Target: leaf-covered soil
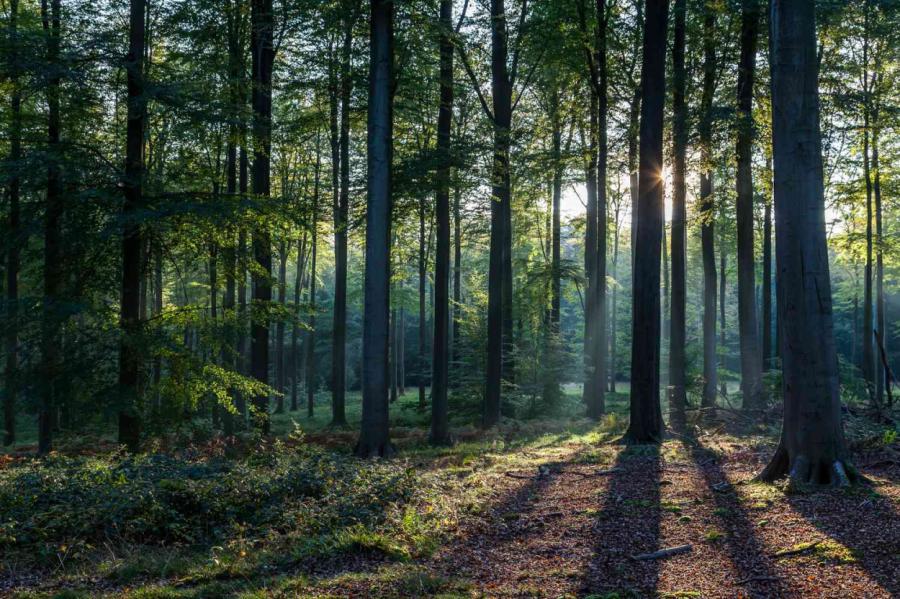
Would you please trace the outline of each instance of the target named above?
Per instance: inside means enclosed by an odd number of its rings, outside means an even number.
[[[64,564],[30,579],[8,562],[0,573],[0,594],[13,596],[242,597],[881,597],[900,596],[900,449],[894,437],[856,446],[855,461],[872,483],[852,490],[829,490],[803,495],[786,495],[781,487],[752,482],[772,450],[771,438],[699,431],[691,439],[671,438],[660,447],[619,445],[614,441],[621,426],[613,418],[597,428],[583,421],[545,423],[527,430],[510,428],[487,435],[468,433],[457,447],[439,450],[423,448],[415,432],[400,437],[407,445],[395,462],[415,473],[418,494],[377,521],[386,522],[300,560],[225,558],[232,546],[208,547],[191,554],[169,552],[168,559],[195,563],[158,570],[166,550],[148,567],[134,568],[135,555],[120,551],[114,576]],[[283,540],[247,541],[247,552],[290,549]],[[671,547],[681,551],[655,559],[635,559]]]

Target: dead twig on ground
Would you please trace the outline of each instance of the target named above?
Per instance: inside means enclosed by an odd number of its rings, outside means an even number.
[[[634,555],[630,557],[636,561],[654,560],[675,555],[686,553],[692,551],[692,545],[689,544],[663,549],[655,552],[644,554]]]

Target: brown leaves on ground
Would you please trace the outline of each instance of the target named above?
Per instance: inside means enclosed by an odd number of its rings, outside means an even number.
[[[751,482],[764,464],[767,452],[733,437],[706,436],[697,444],[671,439],[661,447],[604,445],[574,444],[548,455],[541,468],[517,468],[513,477],[498,473],[491,481],[484,508],[461,521],[454,537],[430,558],[411,565],[424,580],[453,581],[451,587],[412,587],[387,584],[364,577],[358,580],[320,581],[325,596],[548,597],[888,597],[900,595],[900,468],[889,462],[867,468],[878,460],[869,456],[860,464],[874,484],[849,491],[824,491],[808,495],[788,496],[778,487]],[[633,556],[690,543],[691,551],[639,562]]]

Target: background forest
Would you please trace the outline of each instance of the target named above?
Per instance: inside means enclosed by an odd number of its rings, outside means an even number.
[[[489,518],[491,534],[522,521],[528,494],[505,504],[490,493],[575,472],[574,484],[549,493],[556,502],[615,488],[636,502],[622,513],[588,506],[609,539],[641,526],[643,507],[653,510],[657,539],[637,552],[621,537],[629,555],[665,548],[663,514],[679,520],[685,543],[723,549],[703,563],[729,555],[717,536],[753,538],[741,505],[787,506],[788,496],[756,482],[737,490],[735,480],[757,474],[773,453],[781,420],[792,422],[782,351],[829,355],[825,337],[810,337],[802,349],[782,339],[776,209],[773,9],[763,0],[403,0],[0,0],[0,294],[0,377],[4,419],[0,474],[0,554],[0,591],[137,595],[408,596],[529,595],[529,589],[490,586],[490,561],[461,581],[445,544],[473,518]],[[840,415],[856,468],[841,449],[810,482],[855,482],[858,469],[889,486],[866,497],[880,512],[856,514],[825,542],[802,533],[803,506],[783,528],[803,546],[775,547],[821,564],[860,567],[859,597],[900,592],[890,564],[899,554],[895,370],[900,360],[900,4],[894,0],[772,2],[813,7],[829,292],[837,366]],[[585,576],[552,575],[559,596],[648,596],[675,588],[641,559],[625,574],[606,563]],[[673,484],[714,498],[702,519],[661,498],[659,480],[615,477],[643,464],[690,463],[697,473]],[[744,578],[762,594],[829,595],[805,577],[733,558],[731,584]],[[647,215],[644,160],[654,142],[663,152],[656,171],[662,220]],[[882,532],[882,544],[855,548],[860,522]],[[395,563],[374,578],[340,579],[370,564]],[[716,580],[699,583],[704,596],[736,596]],[[834,511],[856,504],[852,493],[821,500]],[[796,482],[794,449],[781,469]],[[623,432],[630,443],[617,455],[609,449]],[[505,541],[490,536],[486,545],[502,553]],[[660,226],[656,250],[643,242]],[[824,546],[853,560],[818,553]]]

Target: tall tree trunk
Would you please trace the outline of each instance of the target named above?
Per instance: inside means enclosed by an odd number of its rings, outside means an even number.
[[[862,371],[866,384],[870,399],[875,401],[875,363],[873,329],[873,221],[872,188],[869,143],[870,137],[870,116],[871,110],[869,64],[869,23],[870,3],[866,0],[864,4],[865,21],[863,47],[864,64],[863,81],[863,116],[864,120],[863,131],[863,163],[866,198],[866,256],[864,276],[864,299],[862,337]]]
[[[294,320],[291,333],[291,396],[290,411],[295,412],[298,408],[299,398],[298,400],[300,378],[303,371],[300,362],[300,328],[299,324],[301,295],[304,285],[305,269],[307,257],[307,237],[308,233],[304,231],[302,239],[298,240],[297,262],[296,266],[293,299],[294,306],[293,310]]]
[[[420,198],[418,205],[419,229],[418,274],[418,349],[416,363],[417,367],[416,377],[418,392],[418,410],[424,410],[426,406],[425,378],[427,369],[426,356],[426,341],[428,324],[426,318],[426,258],[425,203],[424,198]]]
[[[586,176],[586,199],[585,252],[584,265],[587,282],[587,295],[585,302],[584,363],[583,401],[587,409],[588,418],[598,419],[602,414],[601,403],[597,387],[596,354],[598,327],[596,296],[597,275],[598,201],[597,163],[598,149],[599,107],[598,91],[599,85],[596,67],[593,63],[594,57],[590,49],[586,49],[592,78],[590,92],[589,135],[589,153]]]
[[[368,165],[366,229],[365,300],[363,335],[363,399],[360,435],[354,453],[361,457],[388,456],[394,451],[389,439],[388,396],[389,372],[388,354],[390,287],[390,255],[392,195],[394,49],[393,34],[393,0],[371,0],[369,90],[367,159]]]
[[[453,220],[454,224],[453,273],[453,304],[452,349],[452,358],[454,373],[458,369],[460,358],[461,316],[462,293],[461,288],[462,269],[461,264],[462,255],[461,242],[462,231],[460,205],[461,201],[461,190],[460,185],[456,183],[453,190]],[[458,384],[454,376],[454,384]]]
[[[238,329],[236,352],[240,372],[245,375],[250,375],[249,345],[248,330],[247,326],[249,313],[248,309],[247,268],[247,236],[246,229],[241,227],[238,232],[238,243],[237,247],[238,261]],[[248,194],[249,173],[249,161],[246,149],[246,138],[245,131],[241,131],[241,145],[239,153],[239,194],[242,199]],[[248,416],[247,397],[241,393],[238,397],[238,410],[246,426]]]
[[[307,356],[306,363],[307,371],[306,378],[307,412],[308,417],[312,418],[314,414],[315,393],[317,386],[317,363],[315,347],[316,343],[317,291],[317,254],[320,185],[321,167],[321,154],[320,137],[317,132],[315,175],[314,173],[314,187],[311,230],[311,261],[309,275],[309,303],[310,317],[306,345]]]
[[[141,426],[140,413],[141,405],[139,382],[140,356],[137,337],[141,327],[139,320],[142,234],[140,224],[135,220],[142,203],[143,158],[142,154],[146,101],[144,97],[143,71],[145,23],[145,0],[130,0],[129,50],[126,61],[128,96],[128,114],[127,118],[123,216],[124,226],[122,241],[122,273],[120,326],[123,334],[119,354],[119,396],[118,441],[134,453],[139,449]]]
[[[260,199],[267,199],[271,193],[270,177],[272,94],[272,72],[275,55],[273,37],[274,21],[272,0],[251,0],[251,44],[252,66],[253,157],[252,191]],[[253,271],[253,309],[251,313],[251,375],[259,382],[269,385],[269,318],[264,312],[272,298],[272,285],[271,280],[272,258],[271,238],[267,227],[263,224],[255,227],[252,233],[253,256],[257,264]],[[254,400],[263,433],[268,435],[270,426],[268,398],[266,393],[260,393]]]
[[[560,211],[563,169],[562,158],[562,125],[560,115],[560,91],[558,87],[552,91],[549,106],[551,129],[551,158],[552,164],[550,248],[551,262],[550,299],[551,304],[544,351],[545,357],[543,368],[544,373],[543,398],[545,405],[554,405],[558,402],[560,394],[559,378],[560,366],[560,349],[561,255],[561,216]]]
[[[594,286],[597,323],[597,333],[594,344],[593,357],[595,364],[595,387],[597,394],[595,401],[595,413],[606,413],[605,388],[607,376],[607,252],[608,206],[607,193],[608,153],[608,86],[607,35],[610,12],[606,7],[606,0],[596,0],[597,25],[595,35],[595,57],[598,73],[598,118],[597,231],[596,285]]]
[[[354,25],[356,18],[355,7],[352,14],[347,14],[345,18],[343,42],[341,50],[340,67],[340,126],[338,142],[339,157],[335,164],[339,164],[340,181],[339,194],[335,208],[335,280],[332,367],[332,398],[333,410],[332,425],[338,427],[346,427],[345,405],[346,383],[346,314],[347,292],[347,251],[349,216],[349,188],[350,178],[349,161],[350,105],[352,89],[351,57]]]
[[[701,404],[703,408],[712,409],[716,406],[717,383],[716,327],[716,309],[717,305],[716,290],[717,280],[714,243],[715,235],[714,227],[715,209],[712,193],[712,103],[715,86],[716,58],[715,49],[715,9],[707,3],[704,7],[703,34],[704,55],[700,126],[701,173],[700,180],[700,202],[701,236],[703,267],[703,372],[704,384]]]
[[[486,429],[500,422],[502,380],[509,377],[512,364],[506,355],[511,352],[512,319],[511,310],[511,273],[506,272],[510,262],[507,225],[510,217],[508,210],[511,197],[509,164],[512,106],[512,87],[507,64],[508,52],[505,0],[491,0],[491,59],[494,148],[492,166],[491,224],[488,281],[487,354],[485,397],[482,424]]]
[[[642,80],[638,196],[638,213],[635,260],[631,380],[630,423],[624,438],[632,443],[659,442],[663,434],[663,424],[659,399],[660,353],[660,274],[661,242],[664,220],[663,187],[663,127],[665,96],[665,62],[668,0],[646,0],[643,42]]]
[[[21,104],[22,94],[19,79],[18,26],[18,0],[10,0],[8,29],[9,41],[9,51],[7,55],[10,85],[9,151],[8,162],[11,168],[7,182],[10,205],[7,225],[8,229],[6,255],[6,288],[7,310],[5,315],[7,323],[4,407],[4,426],[3,445],[8,446],[15,442],[15,421],[18,384],[18,280],[20,265],[20,249],[23,244],[22,233],[20,229],[20,187],[19,162],[22,158],[21,143]]]
[[[772,286],[772,203],[771,198],[767,198],[764,209],[763,257],[762,322],[762,365],[765,372],[772,368],[772,297],[773,293]],[[766,169],[767,174],[771,173],[770,167]],[[770,160],[767,160],[767,165],[770,165]]]
[[[609,391],[616,394],[617,364],[617,345],[618,323],[618,283],[613,287],[610,315],[609,363]],[[616,213],[613,246],[612,275],[613,279],[618,282],[619,244],[620,232],[621,224],[619,218],[619,209],[617,205]]]
[[[884,281],[884,245],[882,215],[882,203],[880,177],[879,137],[877,111],[873,120],[872,147],[872,159],[874,208],[875,212],[875,301],[876,305],[875,322],[876,339],[881,343],[881,351],[886,351],[887,339],[886,335]],[[875,373],[876,377],[875,391],[876,405],[880,407],[884,405],[884,396],[887,382],[887,372],[881,360],[876,359]]]
[[[675,25],[673,51],[673,187],[671,237],[672,280],[671,285],[669,356],[669,388],[668,395],[671,425],[677,431],[683,430],[686,424],[686,281],[686,153],[688,138],[688,110],[685,98],[686,90],[685,50],[686,46],[686,0],[676,0],[674,8]]]
[[[453,59],[452,0],[440,0],[440,104],[438,117],[437,148],[440,163],[437,174],[438,189],[436,194],[435,217],[437,222],[435,264],[435,293],[432,371],[432,414],[429,440],[432,445],[444,445],[450,443],[449,420],[447,400],[449,363],[448,330],[449,323],[450,235],[450,175],[452,162],[451,145],[452,112],[453,104]],[[457,208],[457,237],[458,233],[458,212]],[[455,275],[458,284],[458,271]]]
[[[209,313],[211,326],[214,337],[218,337],[218,268],[217,268],[219,248],[217,242],[211,242],[209,247],[208,266],[209,288],[209,302],[210,309]],[[212,420],[213,428],[216,429],[221,425],[221,417],[219,401],[216,396],[211,394]],[[213,194],[218,199],[218,185],[215,185]],[[216,357],[210,356],[211,361],[215,361]]]
[[[60,42],[60,0],[51,0],[49,8],[46,0],[42,0],[41,11],[47,47],[47,66],[51,73],[46,89],[48,109],[48,160],[44,239],[44,291],[41,330],[41,397],[38,422],[38,454],[45,455],[52,450],[53,414],[57,407],[56,389],[59,375],[61,342],[60,335],[61,316],[58,306],[61,299],[63,276],[63,256],[61,224],[64,206],[60,143],[60,73],[62,69],[59,64]]]
[[[390,389],[390,395],[389,399],[390,403],[394,403],[398,398],[398,389],[397,382],[399,377],[398,358],[398,333],[397,311],[396,307],[392,307],[390,311],[389,344],[390,380],[389,379]]]
[[[780,443],[772,460],[760,476],[765,481],[788,475],[795,486],[813,483],[845,485],[857,478],[855,469],[849,464],[841,423],[841,412],[838,391],[837,360],[833,330],[831,293],[824,213],[824,196],[819,109],[814,2],[810,0],[773,0],[771,6],[772,74],[771,82],[775,181],[776,241],[779,311],[782,315],[784,421]]]
[[[752,105],[759,23],[759,9],[758,0],[743,0],[741,18],[741,44],[737,91],[738,116],[737,131],[737,173],[736,180],[737,202],[736,212],[737,216],[738,301],[741,366],[741,382],[743,409],[757,410],[763,407],[762,371],[755,294],[756,290],[752,161],[753,122]]]
[[[719,345],[721,352],[718,358],[719,366],[723,370],[727,368],[727,359],[728,355],[727,346],[726,308],[727,256],[726,247],[722,230],[720,228],[719,233],[720,252],[719,285],[718,301],[720,322],[719,329]],[[727,397],[728,392],[727,387],[727,381],[724,379],[719,380],[720,392],[723,397]]]
[[[278,286],[278,302],[282,309],[282,314],[278,319],[275,326],[275,387],[278,394],[276,398],[276,413],[280,414],[284,412],[284,397],[286,386],[286,376],[284,348],[285,336],[284,308],[286,307],[286,290],[287,262],[289,247],[283,238],[279,243],[278,250],[279,259]]]
[[[397,348],[398,390],[400,397],[405,396],[406,370],[405,352],[406,330],[406,312],[402,305],[399,309],[399,319],[397,335]],[[400,283],[401,290],[403,287],[403,280]]]

